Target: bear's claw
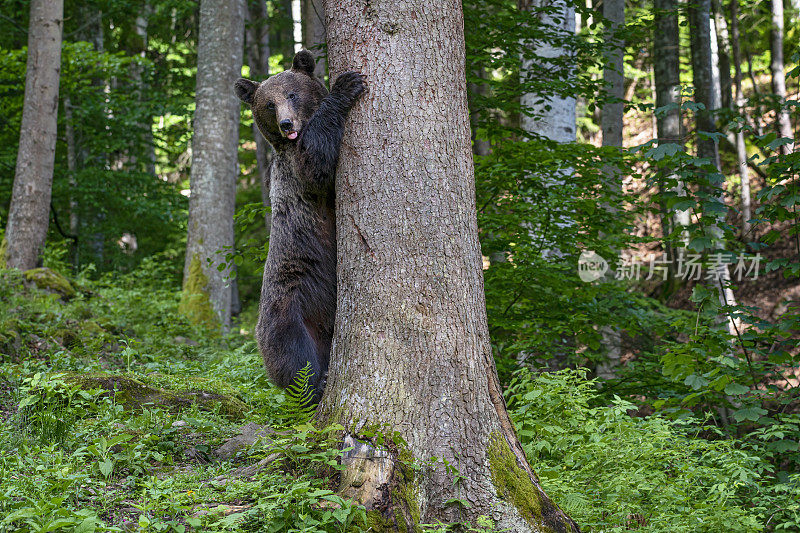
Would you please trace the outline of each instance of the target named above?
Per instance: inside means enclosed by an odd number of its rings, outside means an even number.
[[[364,76],[358,72],[348,71],[337,77],[331,92],[339,93],[345,95],[353,102],[365,91],[366,87]]]

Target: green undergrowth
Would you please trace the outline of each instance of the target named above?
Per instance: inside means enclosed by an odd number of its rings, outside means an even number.
[[[655,415],[639,417],[633,404],[617,397],[610,403],[602,401],[595,381],[586,379],[584,371],[566,370],[535,376],[526,371],[517,373],[507,392],[509,407],[522,444],[546,491],[585,531],[700,532],[798,531],[800,527],[800,476],[777,476],[755,439],[733,440],[696,419],[670,420]]]
[[[349,504],[334,493],[339,451],[325,431],[291,423],[291,400],[268,383],[248,324],[241,324],[226,336],[192,323],[179,312],[180,288],[164,281],[163,264],[145,261],[142,267],[126,276],[72,277],[68,281],[77,289],[70,299],[29,282],[17,271],[0,269],[0,532],[188,531],[359,531],[364,509]],[[214,452],[248,423],[283,428],[278,436],[243,448],[228,459],[219,459]],[[278,449],[282,457],[263,468],[246,470]]]
[[[92,280],[82,275],[68,279],[77,290],[70,300],[26,282],[19,271],[0,271],[0,533],[17,532],[165,531],[368,532],[371,517],[337,494],[340,467],[339,428],[316,429],[308,420],[302,395],[292,399],[267,383],[249,322],[240,324],[227,336],[192,323],[179,313],[180,292],[161,271],[163,264],[148,261],[131,274]],[[587,531],[636,530],[649,532],[754,531],[797,531],[800,520],[798,477],[776,473],[757,444],[772,437],[732,440],[696,421],[634,415],[631,403],[618,399],[610,403],[580,371],[538,375],[518,372],[507,392],[509,407],[528,457],[548,495]],[[249,423],[275,428],[265,437],[222,460],[215,452]],[[510,466],[495,460],[495,485],[533,520],[538,511],[524,496],[529,488],[498,475]],[[494,531],[491,521],[475,524],[420,526],[420,531]],[[271,457],[261,469],[253,466]]]

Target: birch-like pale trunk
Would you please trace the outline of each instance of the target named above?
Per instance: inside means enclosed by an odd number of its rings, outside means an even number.
[[[570,96],[542,95],[532,92],[522,93],[520,101],[523,111],[520,116],[521,129],[529,133],[536,134],[560,143],[575,142],[577,129],[576,114],[576,98]],[[539,8],[553,8],[553,11],[539,12],[541,22],[560,35],[567,36],[575,35],[576,27],[575,10],[572,4],[564,0],[518,0],[518,7],[522,10],[533,11]],[[525,43],[531,47],[533,54],[523,56],[521,61],[520,78],[523,83],[531,77],[542,71],[546,72],[551,65],[553,59],[561,58],[570,52],[547,41]],[[573,168],[562,168],[548,176],[531,176],[531,179],[539,179],[547,186],[555,186],[570,178],[573,173]],[[562,215],[551,222],[556,231],[571,226],[573,221],[570,215]],[[543,252],[546,257],[559,257],[563,254],[553,243],[547,243]],[[532,228],[530,233],[533,237],[542,228]]]
[[[63,22],[63,0],[31,0],[24,102],[14,182],[5,235],[6,246],[0,245],[0,250],[5,249],[5,258],[0,257],[0,264],[5,259],[6,266],[26,270],[36,267],[45,243],[48,227],[57,131],[58,97],[61,60],[61,46]]]
[[[466,90],[463,16],[459,0],[372,0],[366,10],[361,0],[328,0],[326,7],[330,77],[352,69],[365,75],[368,90],[351,111],[346,127],[336,179],[338,283],[336,323],[327,386],[316,416],[324,423],[340,423],[345,429],[345,442],[357,448],[345,455],[341,491],[381,516],[385,529],[416,530],[417,523],[472,521],[482,514],[495,519],[497,528],[521,533],[545,530],[576,531],[571,521],[547,497],[527,461],[505,407],[489,342],[476,214],[475,191]],[[366,428],[380,428],[387,436],[395,432],[407,445],[407,452],[419,465],[435,458],[429,467],[404,471],[395,452],[356,442]],[[526,488],[524,494],[511,490],[508,479]],[[467,507],[449,502],[453,497],[469,503]]]
[[[728,109],[732,107],[732,97],[731,92],[732,86],[730,56],[730,40],[727,21],[722,7],[719,0],[712,0],[714,26],[716,33],[719,78],[720,100],[720,107]]]
[[[784,67],[784,54],[783,50],[784,40],[784,19],[783,0],[771,0],[771,22],[770,45],[771,60],[770,67],[772,78],[772,91],[777,96],[779,107],[777,114],[776,128],[780,137],[794,139],[789,112],[784,106],[786,101],[786,81]],[[782,154],[792,153],[794,143],[785,145],[780,148]]]
[[[209,317],[209,303],[222,327],[227,329],[231,319],[232,287],[230,281],[231,263],[221,271],[216,267],[225,262],[225,254],[232,251],[234,240],[233,218],[238,171],[237,160],[240,105],[232,89],[236,80],[241,74],[244,28],[244,0],[201,0],[195,113],[190,182],[191,194],[190,199],[186,261],[184,271],[184,297],[181,310],[194,319],[207,321]]]
[[[752,217],[750,183],[746,149],[743,129],[739,128],[735,135],[735,143],[737,154],[737,161],[741,184],[742,235],[746,238],[750,232],[751,226],[749,221]],[[742,80],[739,24],[738,20],[739,14],[739,0],[731,0],[730,4],[731,22],[731,42],[733,57],[734,69],[735,108],[738,113],[744,113],[745,102],[742,87]]]
[[[576,99],[572,97],[548,96],[540,103],[541,95],[533,93],[524,93],[521,98],[521,105],[532,114],[521,114],[521,126],[525,131],[536,133],[557,142],[567,143],[576,141]],[[558,9],[556,13],[542,14],[541,19],[543,24],[550,26],[563,35],[575,34],[575,11],[573,5],[563,0],[519,0],[520,9],[531,10],[542,7],[552,7]],[[568,52],[562,48],[546,42],[533,43],[536,58],[523,58],[520,77],[524,80],[535,73],[534,62],[539,61],[546,64],[548,59],[559,58]]]

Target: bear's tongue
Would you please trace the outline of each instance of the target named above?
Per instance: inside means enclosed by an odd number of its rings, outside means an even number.
[[[298,134],[298,132],[294,131],[292,131],[287,134],[287,138],[291,140],[293,140],[297,138]]]

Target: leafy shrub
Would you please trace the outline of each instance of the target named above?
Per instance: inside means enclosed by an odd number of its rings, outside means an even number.
[[[516,374],[507,392],[510,410],[524,448],[545,489],[587,531],[601,531],[610,528],[634,528],[649,532],[750,532],[764,529],[770,513],[751,504],[767,483],[770,466],[734,440],[708,440],[697,435],[702,431],[714,431],[690,419],[675,421],[658,416],[636,417],[628,415],[635,405],[618,397],[609,405],[600,404],[596,381],[586,379],[586,370],[564,370],[556,373],[535,375],[523,370]],[[782,505],[791,505],[789,485],[783,487]]]

